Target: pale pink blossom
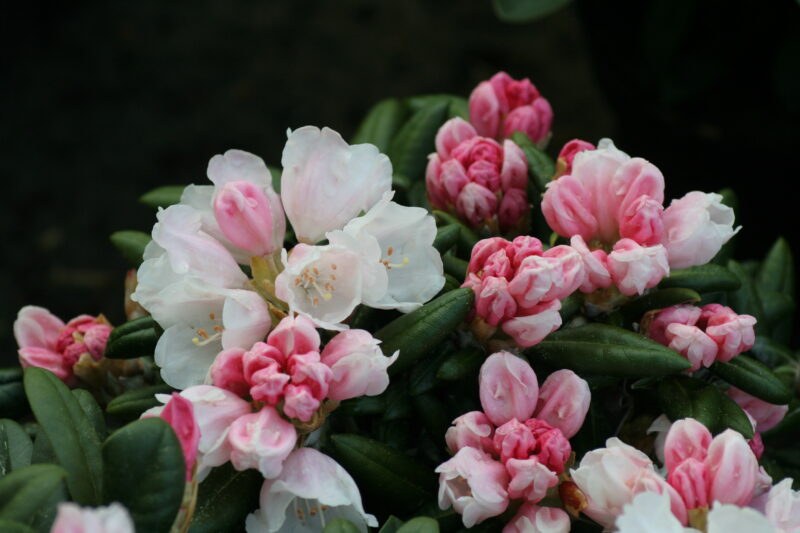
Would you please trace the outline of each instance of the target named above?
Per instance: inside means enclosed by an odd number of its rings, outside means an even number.
[[[674,200],[664,212],[664,244],[667,250],[671,268],[686,268],[707,263],[716,255],[724,244],[739,231],[740,227],[733,229],[734,213],[732,209],[722,203],[722,196],[718,194],[693,191],[686,194],[683,198]]]
[[[614,245],[613,251],[608,255],[608,268],[614,282],[620,292],[626,295],[643,294],[644,290],[656,286],[665,277],[669,275],[669,268],[666,251],[663,246],[659,245],[645,247],[641,246],[635,241],[631,239],[622,239]]]
[[[453,420],[452,424],[445,434],[445,440],[450,451],[454,453],[465,447],[471,447],[490,454],[494,451],[493,437],[494,427],[492,423],[484,413],[480,411],[471,411],[460,416]]]
[[[629,238],[644,246],[653,246],[661,243],[663,231],[663,207],[662,203],[646,195],[642,195],[621,210],[620,215],[620,237]]]
[[[766,402],[734,387],[730,387],[726,394],[731,398],[749,415],[756,421],[756,427],[759,432],[763,432],[773,428],[782,420],[788,411],[788,405],[777,405]]]
[[[709,367],[716,361],[718,354],[718,347],[712,338],[696,326],[686,325],[678,323],[672,323],[667,326],[665,333],[665,337],[668,342],[667,346],[671,349],[683,355],[692,365],[689,371],[693,371],[697,370],[701,367]]]
[[[506,279],[502,277],[486,276],[481,282],[479,287],[475,291],[475,307],[477,314],[481,317],[491,326],[495,326],[515,316],[517,312],[517,303],[509,290],[509,285]]]
[[[50,533],[135,533],[135,526],[127,509],[120,503],[114,502],[107,506],[94,508],[90,507],[83,507],[71,502],[60,502],[58,506],[58,510],[54,522],[51,527]]]
[[[539,397],[534,417],[543,421],[560,430],[567,439],[572,438],[582,426],[589,408],[591,397],[591,393],[587,382],[572,371],[567,369],[563,369],[550,374],[541,386],[539,392]]]
[[[526,258],[522,261],[516,273],[508,286],[508,291],[515,299],[520,307],[526,310],[531,309],[543,301],[564,299],[582,285],[585,276],[582,259],[578,253],[570,247],[561,245],[549,249],[540,256],[533,255]]]
[[[753,496],[757,479],[759,475],[758,462],[747,442],[738,432],[728,429],[713,439],[708,449],[708,454],[704,462],[708,468],[709,480],[709,501],[724,503],[729,503],[741,506],[749,504]]]
[[[669,471],[667,479],[669,483],[680,495],[688,509],[694,509],[700,507],[707,507],[709,504],[709,490],[710,476],[707,467],[704,462],[693,457],[689,457],[679,463],[676,467]]]
[[[501,228],[508,229],[515,227],[531,208],[528,200],[526,191],[520,187],[506,191],[498,207],[498,220]]]
[[[580,235],[574,235],[570,241],[570,245],[580,256],[583,264],[585,275],[580,290],[585,293],[591,293],[598,289],[605,288],[611,285],[612,281],[611,275],[608,269],[608,257],[606,252],[600,249],[592,251],[589,249],[584,240]]]
[[[435,138],[436,153],[444,160],[448,159],[453,149],[460,145],[461,143],[478,135],[474,127],[468,122],[459,117],[446,121],[438,131]]]
[[[504,256],[507,257],[506,252],[506,248],[511,243],[502,237],[493,237],[478,241],[472,249],[467,272],[482,275],[485,265],[489,258],[499,251],[503,251]],[[541,243],[539,243],[538,253],[541,254]],[[493,276],[498,274],[489,274]]]
[[[297,434],[293,425],[280,417],[276,409],[265,405],[256,413],[247,414],[239,417],[231,424],[227,439],[231,449],[230,461],[237,470],[245,470],[249,468],[255,468],[267,479],[273,478],[279,475],[283,467],[283,463],[294,448],[297,440]]]
[[[435,472],[439,474],[439,486],[438,499],[439,507],[444,510],[452,506],[455,511],[462,515],[463,524],[468,528],[483,521],[488,518],[502,514],[508,506],[509,498],[506,488],[509,481],[509,476],[504,466],[479,450],[469,447],[463,447],[452,458],[436,468]]]
[[[503,331],[513,338],[519,346],[526,347],[535,345],[542,341],[545,337],[560,327],[562,323],[560,312],[561,306],[560,300],[553,300],[540,304],[529,310],[526,316],[517,316],[503,323],[502,327]]]
[[[546,496],[548,490],[558,484],[558,475],[544,464],[535,455],[525,459],[510,458],[505,464],[510,479],[508,485],[508,496],[513,499],[522,499],[533,504],[540,501]]]
[[[717,357],[719,361],[726,362],[739,354],[752,348],[755,342],[755,334],[754,327],[757,319],[749,315],[737,315],[732,309],[725,307],[709,317],[705,330],[709,337],[715,341],[720,348]]]
[[[285,230],[285,218],[280,198],[273,190],[260,187],[248,181],[233,181],[226,184],[216,193],[213,206],[216,220],[224,236],[235,245],[253,255],[267,255],[282,247]]]
[[[643,324],[644,332],[648,337],[661,344],[666,345],[670,344],[666,334],[667,327],[671,324],[681,324],[689,326],[696,325],[701,315],[701,308],[688,304],[682,304],[666,308],[659,311],[645,324]]]
[[[664,448],[664,464],[668,471],[672,471],[684,460],[691,458],[702,461],[707,457],[709,447],[712,441],[712,436],[709,430],[702,424],[693,418],[687,418],[676,421],[671,425],[666,437]]]
[[[577,235],[582,237],[584,241],[592,241],[598,232],[598,221],[593,209],[593,200],[591,194],[581,182],[571,175],[564,175],[557,180],[549,183],[541,205],[542,211],[550,228],[560,235],[567,238]]]
[[[537,378],[533,370],[528,363],[508,352],[499,352],[489,356],[483,364],[480,370],[479,383],[481,404],[485,413],[492,423],[498,426],[514,418],[518,420],[527,420],[533,413],[537,403],[539,390]]]
[[[495,452],[499,455],[501,462],[506,463],[511,459],[525,460],[534,457],[542,464],[557,474],[561,473],[572,451],[569,442],[558,428],[554,428],[542,420],[531,418],[522,423],[513,418],[495,429],[493,441]]]
[[[733,532],[762,533],[790,533],[791,530],[787,531],[780,531],[773,528],[769,521],[765,516],[754,509],[734,505],[715,502],[707,517],[707,533],[729,533]]]
[[[505,251],[511,262],[513,268],[515,269],[519,267],[524,259],[533,255],[542,255],[543,251],[543,247],[540,240],[531,236],[521,235],[514,238],[511,242],[506,245]]]
[[[362,330],[348,330],[338,334],[326,345],[321,354],[321,361],[332,369],[332,376],[328,390],[328,397],[336,402],[363,395],[372,396],[382,393],[389,384],[388,368],[398,357],[400,353],[396,352],[390,357],[386,357],[378,346],[380,341],[374,338],[369,332]]]
[[[571,522],[568,514],[562,509],[551,507],[541,507],[530,503],[526,503],[521,506],[516,514],[506,525],[503,529],[502,533],[569,533],[571,526]]]
[[[787,478],[776,484],[766,493],[753,502],[752,506],[765,515],[770,524],[776,528],[778,533],[795,533],[800,530],[800,492],[792,489],[792,478]]]
[[[192,402],[177,393],[173,393],[171,398],[164,408],[161,412],[160,417],[170,424],[179,440],[182,450],[186,466],[186,480],[191,479],[194,466],[197,457],[200,434],[200,430],[194,415],[194,410]]]
[[[565,144],[560,151],[556,161],[557,167],[555,179],[563,175],[571,173],[573,160],[578,153],[585,151],[595,150],[596,148],[592,143],[578,139],[573,139]]]
[[[460,217],[474,227],[479,227],[487,223],[495,214],[498,208],[498,204],[497,197],[486,186],[472,182],[467,184],[461,189],[455,202],[456,209]]]

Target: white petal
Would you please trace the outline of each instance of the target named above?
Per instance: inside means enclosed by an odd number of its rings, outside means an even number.
[[[668,493],[659,494],[652,492],[644,492],[635,496],[632,503],[625,505],[623,513],[616,520],[617,533],[684,533],[685,529],[670,510],[670,499]]]
[[[165,382],[174,388],[183,389],[204,383],[209,370],[216,356],[221,350],[221,344],[219,340],[200,346],[192,341],[199,336],[197,331],[188,325],[176,325],[166,329],[157,342],[154,356],[156,364],[161,368],[161,375]]]
[[[263,160],[259,157],[246,151],[232,149],[227,151],[222,155],[216,155],[211,158],[208,165],[207,174],[210,180],[218,187],[222,187],[226,184],[233,181],[247,181],[259,186],[271,188],[271,178],[269,170]]]
[[[740,507],[733,505],[716,503],[708,515],[708,520],[707,533],[777,533],[765,516],[753,509]]]
[[[261,296],[252,291],[242,290],[236,290],[230,292],[224,303],[222,314],[222,318],[224,329],[222,336],[222,347],[226,349],[236,347],[248,350],[257,342],[263,341],[271,326],[271,321],[267,305]]]

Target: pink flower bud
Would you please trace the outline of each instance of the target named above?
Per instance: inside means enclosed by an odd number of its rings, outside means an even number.
[[[755,432],[753,438],[748,440],[748,444],[753,452],[757,460],[760,461],[761,458],[765,449],[761,435],[759,432]]]
[[[311,320],[303,315],[298,315],[294,317],[288,316],[281,320],[277,327],[268,335],[268,344],[275,347],[286,357],[294,353],[318,352],[320,344],[320,337]]]
[[[528,182],[528,166],[527,159],[523,151],[517,144],[510,140],[503,141],[503,162],[501,172],[501,177],[502,189],[507,193],[512,190],[516,189],[525,192]]]
[[[668,325],[665,332],[665,336],[668,341],[668,347],[684,356],[692,365],[689,371],[694,371],[702,367],[710,367],[715,361],[718,356],[718,351],[717,344],[704,332],[695,326],[691,326],[677,323],[673,323]]]
[[[697,324],[701,314],[701,309],[693,305],[685,304],[681,304],[663,309],[656,314],[648,324],[642,326],[646,326],[644,333],[653,340],[665,346],[669,345],[669,341],[666,336],[667,327],[671,324],[681,324],[689,326],[693,326]]]
[[[587,382],[572,371],[567,369],[562,369],[551,374],[542,385],[539,391],[539,400],[534,414],[535,418],[542,420],[554,427],[559,429],[567,439],[572,438],[582,426],[591,401],[591,393]]]
[[[329,386],[328,397],[335,401],[339,401],[364,395],[372,396],[382,393],[389,384],[387,369],[397,358],[399,354],[395,353],[392,357],[385,357],[379,347],[379,341],[368,332],[363,330],[346,330],[336,335],[325,347],[321,354],[323,363],[331,368],[332,376]]]
[[[563,245],[559,245],[551,248],[543,253],[543,257],[547,258],[551,264],[552,279],[553,283],[549,292],[545,295],[545,299],[563,299],[567,297],[577,290],[583,283],[585,277],[585,273],[582,259],[578,252],[569,246]]]
[[[575,235],[579,235],[586,241],[591,241],[598,232],[598,222],[593,209],[592,197],[590,193],[579,180],[571,176],[564,176],[549,184],[543,198],[541,206],[543,214],[549,226],[557,233],[563,237],[570,238]]]
[[[611,275],[608,270],[608,260],[606,252],[601,250],[590,251],[583,238],[579,235],[576,235],[571,238],[570,245],[580,256],[583,264],[585,275],[579,290],[587,294],[601,288],[606,288],[611,285],[612,281]]]
[[[636,205],[650,209],[654,209],[656,204],[663,206],[664,196],[664,177],[660,170],[651,163],[641,158],[637,157],[631,159],[620,166],[614,177],[614,184],[622,195],[617,216],[620,222],[625,218],[629,218],[631,214],[635,215],[636,209],[632,207]],[[642,200],[643,195],[647,200]]]
[[[173,393],[171,398],[162,411],[160,417],[170,424],[177,436],[182,448],[186,466],[186,479],[190,480],[192,476],[192,471],[197,457],[200,432],[198,425],[195,419],[193,406],[191,402],[177,393]]]
[[[707,263],[716,255],[724,244],[739,231],[740,227],[733,230],[734,216],[733,210],[722,203],[722,198],[719,194],[694,191],[686,194],[683,198],[672,201],[670,205],[664,212],[664,244],[668,252],[670,268],[686,268]]]
[[[755,342],[755,335],[754,326],[757,320],[749,315],[737,315],[727,307],[728,313],[720,312],[708,319],[706,330],[707,335],[716,342],[719,347],[719,351],[716,359],[725,363],[737,355],[752,348]]]
[[[99,361],[103,357],[109,336],[113,328],[105,324],[96,324],[88,329],[84,335],[84,342],[88,351],[95,361]]]
[[[663,231],[663,203],[643,194],[625,208],[620,214],[620,237],[629,238],[644,246],[652,246],[661,243]]]
[[[788,405],[777,405],[766,402],[734,387],[730,387],[726,394],[731,398],[749,415],[756,421],[756,427],[759,432],[763,432],[773,428],[782,420],[788,411]]]
[[[267,255],[282,247],[285,230],[285,219],[279,196],[272,191],[267,191],[248,181],[234,181],[226,184],[214,197],[214,211],[216,220],[225,236],[235,245],[254,255]]]
[[[505,278],[511,278],[514,273],[514,269],[508,257],[505,249],[501,249],[489,256],[484,263],[482,270],[482,277],[491,276]]]
[[[543,251],[543,247],[541,241],[534,237],[522,235],[514,238],[512,242],[506,246],[506,252],[511,261],[512,267],[517,269],[525,258],[534,255],[542,255]]]
[[[495,195],[485,187],[476,183],[468,183],[463,188],[456,199],[455,205],[459,216],[465,220],[474,227],[480,227],[493,217],[497,210],[498,201]]]
[[[546,141],[552,125],[553,115],[552,108],[547,100],[543,98],[539,98],[534,101],[532,105],[524,105],[512,110],[507,116],[504,122],[503,131],[503,137],[510,137],[514,132],[519,131],[523,132],[535,143]]]
[[[679,420],[673,423],[667,435],[664,447],[665,465],[668,471],[674,470],[678,464],[687,459],[692,458],[703,461],[706,457],[712,438],[710,431],[702,424],[694,419],[689,418]]]
[[[571,174],[573,161],[577,154],[584,151],[595,150],[595,146],[589,142],[577,139],[570,140],[562,148],[557,158],[557,174],[559,175]]]
[[[530,209],[530,205],[527,198],[527,192],[523,189],[510,189],[504,195],[500,203],[498,210],[498,220],[500,225],[501,231],[510,231],[517,226]]]
[[[522,309],[531,309],[543,301],[556,299],[555,294],[561,292],[556,285],[560,272],[560,262],[556,259],[540,256],[530,256],[523,260],[512,280],[508,285],[508,292],[517,302]]]
[[[713,439],[709,447],[705,462],[709,475],[709,501],[733,504],[741,507],[749,504],[753,496],[759,473],[758,461],[744,438],[738,432],[728,429]]]
[[[787,533],[800,531],[800,491],[792,490],[792,478],[787,478],[771,487],[767,494],[758,499],[753,506],[764,514],[771,525],[778,529],[778,531]]]
[[[508,506],[509,500],[506,490],[509,478],[504,466],[477,449],[466,447],[459,450],[451,459],[437,467],[435,472],[439,474],[439,486],[438,499],[439,507],[444,510],[451,506],[461,515],[464,525],[468,528],[483,521],[488,518],[502,514]]]
[[[514,499],[523,499],[531,503],[540,502],[545,496],[548,489],[558,484],[558,477],[556,473],[545,465],[536,457],[531,457],[527,459],[510,459],[506,464],[506,468],[510,477],[510,481],[508,485],[508,495]]]
[[[508,352],[498,352],[488,357],[480,369],[479,382],[481,404],[486,415],[497,427],[514,418],[521,420],[527,420],[532,414],[536,406],[538,395],[538,383],[535,373],[528,363]]]
[[[666,251],[663,246],[659,245],[648,247],[643,247],[631,239],[621,239],[614,246],[613,250],[608,256],[608,268],[614,282],[621,293],[630,296],[643,293],[645,289],[654,287],[665,277],[669,275],[669,268]]]
[[[333,375],[330,367],[321,362],[321,355],[317,352],[309,352],[307,353],[295,354],[290,357],[286,366],[287,371],[291,376],[293,384],[297,385],[301,384],[307,386],[313,397],[321,402],[328,395],[328,385]]]
[[[709,505],[708,496],[709,487],[708,472],[704,463],[698,459],[692,458],[688,458],[677,465],[673,470],[669,471],[668,478],[668,482],[679,494],[683,500],[687,509],[689,510]]]
[[[240,471],[250,468],[257,468],[266,479],[273,478],[280,474],[283,462],[295,446],[297,438],[296,431],[293,425],[280,417],[276,409],[265,405],[259,412],[241,416],[234,421],[230,428],[228,438],[231,448],[230,460],[235,468]]]
[[[312,392],[310,387],[306,385],[299,385],[289,384],[284,389],[284,403],[283,410],[286,416],[306,422],[310,421],[313,415],[318,409],[321,402]]]
[[[476,273],[480,274],[484,269],[484,265],[490,256],[500,250],[505,250],[510,243],[506,240],[500,237],[494,237],[480,240],[476,243],[472,250],[468,268],[468,273]]]
[[[453,420],[453,424],[447,431],[445,435],[445,440],[450,451],[454,453],[465,447],[472,447],[487,453],[494,452],[493,435],[494,428],[485,413],[478,411],[471,411]]]
[[[447,209],[448,195],[442,180],[442,163],[437,153],[429,154],[429,160],[426,169],[425,175],[427,196],[431,206],[435,209]]]
[[[503,529],[501,533],[569,533],[571,526],[571,522],[568,514],[562,509],[551,507],[540,507],[531,503],[524,503],[519,509],[517,513],[508,523]]]
[[[536,418],[532,418],[525,421],[525,425],[530,429],[535,439],[535,446],[532,451],[531,455],[535,455],[539,460],[543,464],[555,472],[560,474],[564,469],[564,467],[571,454],[572,450],[568,440],[559,429],[553,427],[544,421]]]
[[[500,103],[490,82],[483,81],[472,92],[469,99],[469,109],[470,121],[474,126],[479,135],[496,138],[501,120],[501,110]]]
[[[18,349],[19,360],[22,368],[33,367],[43,368],[50,371],[69,386],[73,386],[77,383],[73,373],[72,366],[74,363],[64,358],[62,354],[44,348],[36,347],[27,347]]]
[[[438,155],[443,160],[448,159],[452,150],[463,142],[477,136],[475,128],[466,121],[459,117],[456,117],[445,122],[438,131],[435,140],[435,144]]]
[[[250,385],[245,378],[243,366],[243,358],[245,350],[238,348],[232,348],[219,353],[211,366],[210,373],[213,385],[230,391],[242,397],[246,397],[249,393]]]
[[[483,279],[479,288],[476,292],[476,300],[475,307],[477,314],[485,320],[490,326],[496,326],[500,323],[514,316],[517,311],[517,304],[512,296],[509,292],[509,285],[505,278],[501,278],[488,276]]]
[[[536,438],[530,428],[513,417],[512,419],[498,427],[495,431],[493,439],[494,448],[503,463],[506,463],[510,458],[523,459],[527,459],[532,455],[532,451],[536,448]]]
[[[527,347],[535,345],[542,341],[545,337],[560,327],[562,322],[559,312],[561,305],[559,300],[544,302],[529,310],[530,314],[523,316],[517,316],[505,322],[502,326],[503,331],[509,335],[520,347]]]
[[[441,163],[441,173],[439,179],[442,188],[447,198],[444,205],[455,204],[456,199],[465,186],[470,182],[470,180],[464,167],[460,162],[454,159],[450,159]]]

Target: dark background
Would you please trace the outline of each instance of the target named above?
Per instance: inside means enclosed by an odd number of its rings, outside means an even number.
[[[100,1],[19,4],[0,21],[3,73],[0,88],[0,170],[6,189],[3,194],[0,285],[0,360],[8,364],[16,357],[11,325],[18,309],[28,303],[46,306],[65,320],[80,313],[106,313],[115,323],[122,320],[122,283],[126,265],[106,239],[118,229],[150,230],[155,213],[135,201],[142,193],[162,184],[204,183],[207,160],[233,146],[260,154],[268,163],[279,164],[286,128],[310,124],[333,127],[348,138],[370,105],[383,98],[441,91],[465,95],[479,82],[502,68],[515,77],[530,77],[555,109],[554,135],[549,150],[554,155],[567,139],[612,137],[622,150],[654,161],[667,178],[667,199],[694,189],[714,191],[728,185],[737,189],[741,201],[738,257],[759,258],[780,233],[800,250],[796,221],[799,205],[790,189],[798,179],[797,127],[800,120],[800,6],[796,0],[757,2],[705,0],[581,1],[540,20],[515,26],[497,20],[488,0],[440,2],[422,0],[307,2],[276,1],[172,2],[146,0],[138,2]]]

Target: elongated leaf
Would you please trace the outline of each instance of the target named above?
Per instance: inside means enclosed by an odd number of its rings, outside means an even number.
[[[665,289],[657,290],[633,300],[622,307],[621,312],[627,323],[638,322],[647,311],[666,308],[675,305],[700,301],[700,295],[694,290],[682,288],[671,288]]]
[[[128,230],[113,232],[110,237],[111,242],[128,262],[137,267],[142,263],[144,250],[151,239],[150,235],[140,231]]]
[[[399,350],[399,358],[389,368],[389,374],[394,375],[408,368],[437,345],[461,324],[471,308],[474,298],[474,292],[468,288],[455,290],[438,297],[412,312],[400,317],[375,333],[374,337],[383,341],[381,347],[385,354],[390,355]]]
[[[411,512],[424,499],[433,497],[435,493],[436,477],[433,471],[389,447],[377,441],[356,435],[338,434],[331,437],[335,458],[356,480],[364,493],[368,493],[384,501],[392,503],[392,508],[401,513]]]
[[[29,410],[29,406],[26,398],[22,381],[23,375],[23,371],[21,367],[13,367],[0,369],[0,417],[16,418],[26,414]]]
[[[149,314],[126,322],[114,328],[108,338],[108,343],[111,343],[126,335],[137,331],[157,328],[158,326],[154,319]]]
[[[257,470],[236,471],[229,462],[222,466],[214,469],[200,485],[195,512],[189,531],[191,533],[211,533],[242,530],[246,516],[258,506],[259,492],[264,480]]]
[[[412,396],[426,393],[432,390],[439,382],[437,378],[437,372],[442,363],[447,355],[444,349],[438,352],[435,351],[415,365],[409,373],[409,392]]]
[[[536,146],[527,135],[521,132],[515,132],[510,138],[521,148],[525,155],[528,163],[528,170],[531,182],[538,193],[543,194],[546,190],[546,186],[552,179],[555,173],[555,166],[551,158]]]
[[[624,329],[602,324],[590,324],[583,326],[557,331],[548,336],[543,342],[523,351],[533,361],[540,361],[554,368],[568,368],[580,373],[626,377],[638,377],[666,375],[683,371],[690,367],[690,363],[679,354],[642,336]]]
[[[0,519],[0,530],[4,533],[36,533],[36,530],[26,525],[19,522],[16,522],[3,519]]]
[[[494,9],[496,14],[499,19],[505,22],[518,23],[528,22],[550,14],[560,9],[569,4],[571,0],[492,0]]]
[[[713,264],[707,264],[684,269],[676,270],[672,270],[669,277],[665,278],[660,282],[659,287],[663,289],[670,288],[680,288],[691,289],[699,293],[703,293],[719,291],[731,291],[738,290],[741,286],[740,280],[729,270],[725,267]]]
[[[468,268],[468,262],[461,259],[451,254],[442,255],[443,267],[445,272],[457,279],[463,280],[466,279]]]
[[[426,517],[417,517],[408,521],[397,530],[397,533],[439,533],[439,525],[437,521],[432,518]]]
[[[455,246],[459,238],[460,230],[459,226],[454,224],[449,224],[438,229],[433,245],[442,254],[454,246]]]
[[[102,450],[105,467],[104,490],[104,503],[118,501],[127,507],[138,531],[168,532],[181,505],[184,493],[185,475],[185,465],[179,441],[171,427],[163,419],[154,417],[142,419],[131,423],[113,433],[103,445]]]
[[[179,203],[185,187],[184,185],[175,185],[173,186],[163,186],[149,191],[140,197],[139,201],[143,204],[153,208],[161,207],[165,208],[171,205]]]
[[[427,163],[427,155],[435,151],[434,141],[436,133],[446,118],[449,102],[441,101],[425,107],[414,113],[398,132],[392,141],[387,152],[392,162],[394,173],[404,175],[414,182],[422,177]]]
[[[708,384],[698,379],[685,376],[677,376],[663,381],[658,390],[659,403],[669,419],[675,421],[684,418],[693,418],[704,424],[713,433],[719,433],[728,427],[741,433],[747,439],[752,438],[753,430],[748,418],[735,402],[719,390],[716,386]]]
[[[474,246],[480,240],[476,233],[457,218],[450,214],[443,211],[436,210],[432,212],[440,225],[456,225],[459,229],[459,234],[458,247],[459,253],[465,257],[469,257]]]
[[[156,394],[170,394],[174,389],[166,384],[162,384],[143,388],[130,391],[114,398],[106,407],[106,412],[112,415],[127,418],[137,418],[146,410],[162,404],[155,397]]]
[[[154,328],[145,328],[116,337],[113,341],[108,341],[104,356],[111,359],[128,359],[146,356],[153,355],[159,336]]]
[[[793,255],[791,250],[786,240],[782,237],[777,239],[769,251],[761,265],[756,275],[756,282],[759,288],[763,291],[772,291],[782,293],[793,299],[795,287],[795,269]]]
[[[755,345],[751,348],[750,353],[761,362],[771,367],[774,367],[781,364],[794,363],[794,358],[790,350],[784,346],[771,340],[770,338],[762,335],[757,335]]]
[[[12,420],[6,419],[0,419],[0,478],[12,471],[22,468],[31,464],[31,460],[33,449],[33,442],[23,428],[19,424]]]
[[[102,488],[103,464],[100,452],[100,444],[93,424],[69,389],[51,372],[35,367],[25,368],[24,385],[29,402],[42,431],[51,443],[57,443],[52,449],[59,463],[68,473],[66,484],[74,500],[83,505],[97,505],[101,502]]]
[[[713,372],[730,384],[756,397],[773,404],[786,404],[793,398],[792,393],[770,369],[755,360],[744,355],[739,355],[727,362],[717,362],[710,368]]]
[[[475,375],[486,357],[485,352],[479,348],[466,348],[461,350],[448,354],[438,370],[436,376],[440,379],[451,381],[455,381],[463,379],[471,375]]]
[[[360,529],[353,524],[353,523],[348,520],[341,518],[335,518],[328,523],[322,531],[324,533],[360,533]]]
[[[271,177],[271,181],[273,188],[277,193],[281,193],[281,185],[282,169],[280,166],[270,165],[266,165]]]
[[[76,389],[71,392],[91,423],[100,443],[107,437],[108,433],[103,413],[95,399],[89,391],[82,389]]]
[[[444,436],[452,420],[448,415],[444,404],[432,393],[427,393],[422,395],[412,396],[412,402],[418,420],[419,420],[439,449],[444,449],[445,445]]]
[[[789,411],[784,417],[778,425],[763,433],[762,435],[767,442],[777,438],[784,439],[794,440],[795,444],[800,436],[800,408],[796,408]]]
[[[728,262],[728,269],[737,276],[741,283],[740,289],[729,293],[729,306],[733,308],[738,314],[748,314],[754,316],[757,320],[756,329],[759,333],[764,321],[764,308],[752,279],[739,262],[732,260]]]
[[[386,411],[386,395],[380,395],[378,396],[365,396],[349,399],[342,402],[336,412],[342,414],[349,416],[357,416],[378,414]]]
[[[67,474],[65,470],[55,465],[31,465],[14,471],[0,479],[0,519],[17,522],[31,526],[40,524],[47,515],[51,515],[58,500],[65,496],[64,487],[64,479]]]
[[[559,312],[562,320],[562,324],[567,324],[580,312],[583,306],[584,302],[582,295],[577,292],[573,293],[573,294],[561,301],[561,308]]]
[[[400,128],[408,114],[408,110],[398,99],[390,98],[381,101],[372,107],[358,128],[352,139],[351,144],[369,143],[377,146],[381,152],[386,153],[389,148],[391,140]]]
[[[382,524],[378,533],[394,533],[405,523],[394,515],[390,515],[383,524]]]

